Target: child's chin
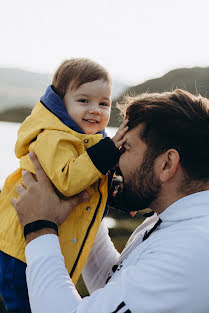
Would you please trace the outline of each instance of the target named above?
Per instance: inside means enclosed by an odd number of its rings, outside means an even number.
[[[90,128],[84,128],[83,130],[85,134],[92,134],[92,135],[97,133],[101,131],[102,130],[98,129],[92,127],[92,129]]]
[[[89,131],[85,131],[84,130],[85,134],[93,135],[99,132],[100,131],[95,131],[87,130]]]

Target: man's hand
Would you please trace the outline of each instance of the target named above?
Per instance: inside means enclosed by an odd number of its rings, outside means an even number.
[[[55,192],[49,179],[41,166],[35,153],[31,152],[30,155],[31,160],[33,163],[34,169],[36,173],[37,181],[29,171],[23,170],[22,174],[23,178],[26,188],[21,184],[17,186],[17,192],[20,198],[13,198],[10,203],[15,207],[20,222],[23,227],[27,224],[37,220],[48,220],[53,222],[58,225],[62,224],[71,211],[79,204],[89,199],[89,196],[87,192],[83,192],[78,195],[71,198],[67,200],[61,200]]]

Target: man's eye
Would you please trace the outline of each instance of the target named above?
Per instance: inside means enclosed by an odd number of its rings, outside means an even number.
[[[84,103],[88,103],[88,100],[86,99],[80,99],[77,101]]]

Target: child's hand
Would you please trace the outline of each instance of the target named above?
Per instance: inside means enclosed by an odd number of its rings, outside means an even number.
[[[128,130],[128,125],[127,127],[128,120],[126,119],[120,126],[115,135],[112,139],[112,140],[114,143],[117,149],[118,148],[120,147],[125,143],[126,139],[124,138],[123,137]]]

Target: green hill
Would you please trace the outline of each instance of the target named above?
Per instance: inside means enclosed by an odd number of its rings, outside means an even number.
[[[155,79],[149,80],[143,83],[130,88],[126,90],[124,94],[115,101],[113,105],[112,115],[110,123],[111,125],[118,126],[119,124],[118,120],[119,110],[115,107],[115,103],[123,101],[123,96],[126,95],[134,96],[146,92],[159,92],[170,91],[176,88],[184,89],[194,94],[200,94],[205,97],[209,97],[209,67],[204,68],[196,67],[194,68],[185,68],[173,70],[169,72],[163,76]]]
[[[118,126],[120,123],[119,111],[116,107],[115,104],[122,101],[124,95],[135,95],[146,92],[158,92],[169,91],[177,88],[181,88],[189,91],[194,94],[200,94],[205,97],[209,97],[209,67],[204,68],[197,67],[193,68],[185,68],[173,70],[159,78],[149,80],[141,84],[132,87],[125,90],[125,92],[113,102],[111,118],[108,126]],[[13,82],[11,85],[16,90],[16,94],[22,94],[21,88],[23,88],[23,84],[27,79],[27,94],[28,96],[18,102],[18,105],[11,105],[11,98],[7,105],[2,110],[2,105],[0,105],[0,120],[5,121],[18,122],[22,122],[30,112],[32,106],[38,98],[37,95],[42,94],[40,90],[44,90],[47,84],[48,76],[40,74],[28,73],[23,71],[23,75],[20,81],[17,83],[18,78],[20,74],[19,70],[16,70],[16,72],[12,72],[13,78]],[[0,68],[0,79],[2,76],[0,87],[0,103],[3,103],[3,98],[5,102],[6,92],[2,86],[5,85],[7,81],[11,83],[8,72],[4,72],[4,80],[3,77],[3,72]],[[35,93],[32,93],[32,88],[28,88],[33,84]],[[27,99],[33,94],[34,102],[31,97],[29,103]],[[15,94],[14,90],[11,88],[11,95]],[[4,84],[1,82],[4,81]]]

